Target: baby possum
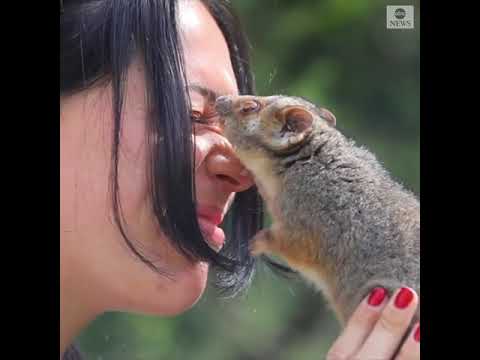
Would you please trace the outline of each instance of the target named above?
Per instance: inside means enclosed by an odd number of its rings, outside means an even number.
[[[253,255],[267,254],[281,256],[291,268],[299,272],[321,289],[343,325],[362,300],[374,287],[384,287],[390,295],[399,287],[408,286],[420,294],[420,205],[415,196],[393,180],[371,153],[345,137],[335,127],[335,117],[327,110],[315,106],[302,98],[279,96],[260,97],[252,96],[223,96],[218,98],[215,105],[224,125],[225,136],[232,143],[239,158],[253,175],[260,193],[264,199],[273,221],[270,228],[261,230],[250,242]],[[412,324],[420,319],[419,306]]]

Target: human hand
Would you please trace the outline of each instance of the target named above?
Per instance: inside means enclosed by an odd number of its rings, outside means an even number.
[[[401,343],[413,317],[419,301],[418,296],[411,288],[398,289],[389,301],[383,288],[378,288],[373,290],[367,298],[362,301],[347,323],[342,333],[334,343],[327,355],[327,360],[415,360],[420,359],[420,323],[415,324],[403,343]]]

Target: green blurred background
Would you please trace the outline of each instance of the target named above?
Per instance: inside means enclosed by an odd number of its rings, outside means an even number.
[[[419,2],[401,3],[415,6],[415,30],[386,30],[386,6],[399,4],[373,0],[303,0],[243,0],[233,2],[245,26],[251,42],[253,62],[258,94],[265,95],[280,93],[307,97],[317,104],[331,110],[336,116],[339,129],[374,152],[396,179],[419,195],[420,191],[419,145],[420,137],[419,96],[420,57]],[[291,359],[323,359],[330,346],[339,333],[340,327],[322,296],[298,279],[282,279],[261,265],[250,290],[234,300],[219,299],[211,286],[196,306],[182,315],[169,319],[118,313],[109,313],[100,317],[80,335],[78,342],[86,357],[93,360],[222,359],[244,360]]]

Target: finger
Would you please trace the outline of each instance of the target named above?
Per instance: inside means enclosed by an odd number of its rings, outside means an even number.
[[[395,359],[396,360],[416,360],[420,359],[420,323],[418,323],[412,330],[408,337],[405,341],[401,348],[399,353]]]
[[[349,359],[361,346],[372,330],[380,316],[388,300],[387,291],[382,288],[374,288],[371,292],[360,304],[350,318],[341,334],[334,343],[327,356],[327,360],[336,360]]]
[[[383,311],[381,316],[375,325],[370,335],[354,358],[360,359],[388,359],[392,358],[402,339],[414,315],[418,302],[418,296],[414,290],[405,287],[396,291],[393,298],[389,302]]]

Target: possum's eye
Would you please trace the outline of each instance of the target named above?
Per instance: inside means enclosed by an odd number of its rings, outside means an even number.
[[[251,100],[247,101],[245,101],[242,105],[240,111],[244,114],[248,114],[256,112],[260,109],[260,105],[257,101]]]

